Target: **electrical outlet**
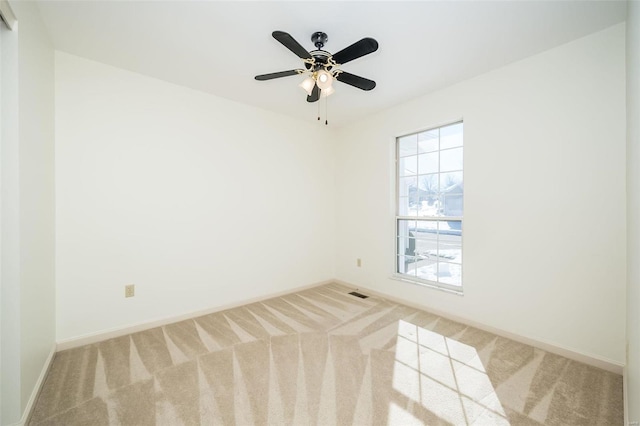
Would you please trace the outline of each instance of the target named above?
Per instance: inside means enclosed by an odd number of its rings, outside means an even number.
[[[135,293],[135,284],[125,285],[125,296],[126,298],[130,297],[134,297]]]
[[[358,258],[356,263],[357,265],[357,267],[361,267],[362,266],[362,262],[360,258]]]

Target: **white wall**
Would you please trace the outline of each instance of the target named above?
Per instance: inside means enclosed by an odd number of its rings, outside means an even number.
[[[627,298],[627,341],[628,347],[626,376],[628,417],[629,421],[640,421],[640,261],[640,224],[637,220],[640,216],[640,40],[640,1],[628,1],[626,58],[627,96],[627,222],[628,231],[627,252],[628,265]]]
[[[337,278],[410,301],[459,317],[604,360],[624,365],[626,264],[625,259],[625,30],[622,24],[393,108],[342,130],[337,141]],[[464,118],[465,146],[464,297],[390,279],[394,263],[394,137],[450,122]],[[356,268],[356,257],[363,260],[362,268]]]
[[[60,341],[237,302],[333,278],[334,190],[333,145],[326,130],[312,119],[306,123],[56,51],[56,109],[57,337]],[[124,299],[124,284],[136,284],[136,297]]]
[[[55,342],[55,260],[54,130],[54,51],[36,4],[32,2],[15,2],[14,9],[19,21],[19,74],[20,202],[20,298],[22,411],[24,410]]]
[[[8,424],[16,422],[26,414],[35,395],[55,343],[54,224],[54,85],[53,77],[54,65],[53,50],[36,5],[32,2],[13,2],[12,6],[19,22],[17,32],[11,33],[11,37],[17,37],[17,50],[12,53],[17,55],[17,87],[13,87],[17,100],[17,112],[12,118],[17,120],[17,137],[7,146],[3,137],[2,180],[2,241],[3,245],[2,264],[3,351],[2,366],[2,422]],[[5,322],[5,307],[10,307],[11,322]],[[10,346],[5,348],[5,340],[8,336]],[[6,60],[15,60],[16,56],[8,56]],[[12,352],[5,358],[5,349]]]
[[[18,102],[18,32],[9,30],[0,22],[1,53],[0,58],[0,89],[1,93],[0,116],[0,188],[0,218],[0,248],[1,252],[0,263],[0,323],[0,424],[10,424],[20,417],[20,327],[15,325],[20,323],[19,211],[19,177]]]

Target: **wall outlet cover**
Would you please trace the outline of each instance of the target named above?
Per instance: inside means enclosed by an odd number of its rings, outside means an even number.
[[[134,297],[135,293],[135,285],[131,284],[132,285],[126,285],[125,288],[125,297]]]

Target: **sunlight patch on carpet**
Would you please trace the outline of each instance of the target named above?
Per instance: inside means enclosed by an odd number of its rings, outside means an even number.
[[[480,424],[489,421],[494,425],[509,425],[509,421],[479,356],[475,348],[440,334],[401,320],[398,323],[398,338],[395,351],[395,361],[393,375],[393,389],[440,419],[455,424]],[[411,423],[410,419],[405,416],[411,415],[393,403],[389,405],[389,421],[405,420]]]

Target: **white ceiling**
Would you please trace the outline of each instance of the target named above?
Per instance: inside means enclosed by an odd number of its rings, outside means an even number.
[[[324,30],[330,38],[324,49],[334,53],[364,37],[375,37],[380,46],[377,52],[344,65],[343,70],[377,81],[377,87],[368,93],[341,83],[335,83],[336,93],[329,98],[329,118],[333,126],[346,124],[364,116],[608,27],[626,18],[626,1],[467,1],[391,2],[231,2],[209,1],[125,1],[101,0],[67,1],[44,0],[39,2],[42,17],[57,49],[236,101],[306,120],[316,120],[317,104],[307,104],[305,94],[297,85],[303,77],[295,76],[260,82],[253,79],[254,75],[302,67],[301,60],[270,36],[273,30],[287,31],[307,49],[312,50],[311,33]]]

